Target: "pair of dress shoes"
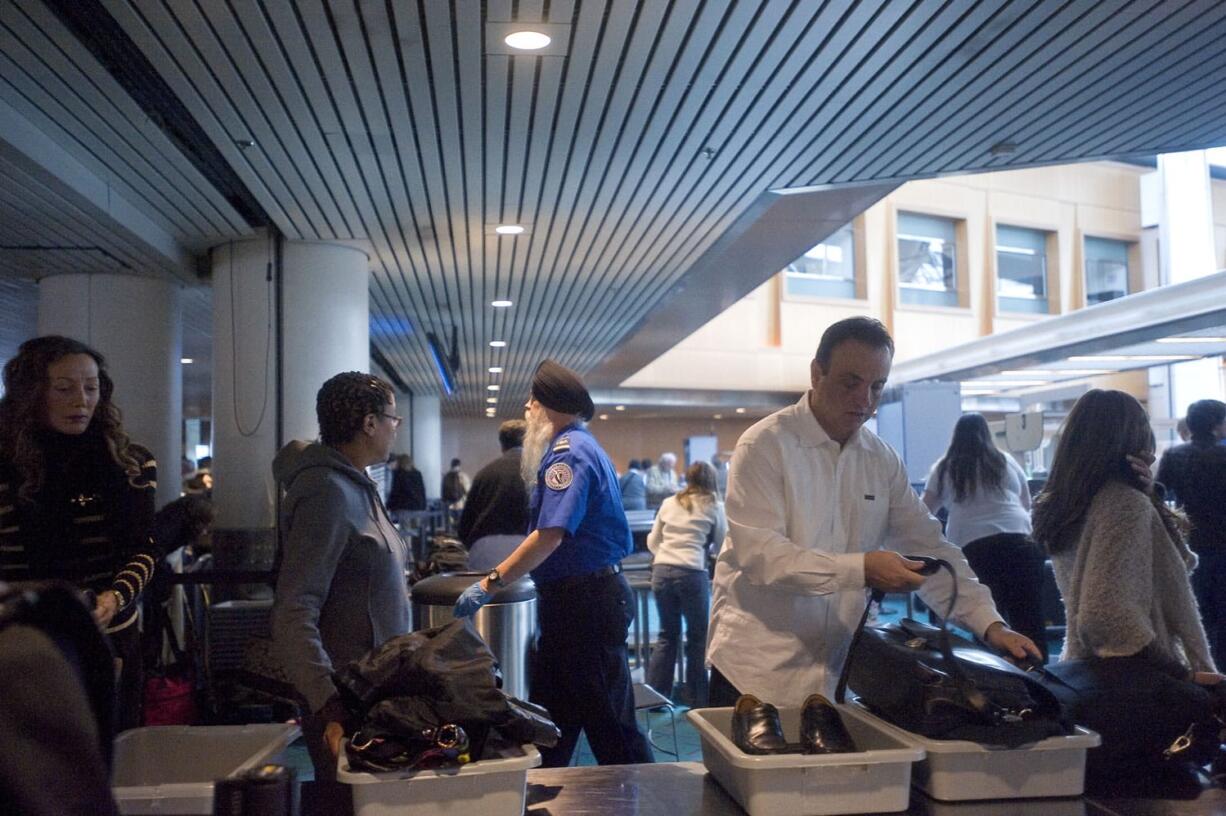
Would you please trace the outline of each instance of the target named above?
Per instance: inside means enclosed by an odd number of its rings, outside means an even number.
[[[738,699],[733,711],[732,724],[732,741],[744,753],[758,755],[795,753],[822,754],[854,752],[858,750],[836,709],[826,697],[815,693],[806,698],[802,706],[801,715],[800,744],[789,743],[784,735],[777,708],[772,704],[763,702],[753,695],[745,694]]]

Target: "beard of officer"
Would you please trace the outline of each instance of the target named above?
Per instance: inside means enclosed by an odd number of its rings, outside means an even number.
[[[553,435],[553,427],[546,416],[529,413],[526,417],[527,427],[524,438],[521,457],[520,472],[528,489],[531,490],[536,484],[539,465],[547,451]]]

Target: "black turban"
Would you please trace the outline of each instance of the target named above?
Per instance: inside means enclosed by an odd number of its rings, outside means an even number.
[[[575,373],[553,361],[546,359],[539,364],[533,375],[531,390],[531,396],[545,407],[563,414],[580,415],[584,421],[590,420],[594,412],[594,405],[589,393],[581,380]]]

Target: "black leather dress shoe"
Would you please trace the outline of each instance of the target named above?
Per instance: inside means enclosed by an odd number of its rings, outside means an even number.
[[[778,711],[775,706],[769,703],[764,703],[753,695],[745,694],[738,699],[734,709],[732,720],[732,741],[744,753],[757,755],[783,753],[788,752],[789,747],[784,737]]]
[[[803,703],[801,715],[801,743],[803,752],[807,754],[821,754],[854,752],[858,750],[843,722],[838,711],[826,697],[816,693],[810,695]]]

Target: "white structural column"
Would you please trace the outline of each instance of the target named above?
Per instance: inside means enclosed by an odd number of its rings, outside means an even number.
[[[151,450],[158,463],[157,506],[161,506],[179,497],[180,487],[182,394],[181,351],[182,321],[178,283],[133,275],[86,273],[49,276],[39,281],[38,334],[60,334],[85,342],[105,356],[115,387],[113,400],[122,412],[124,426],[131,440]]]
[[[1210,172],[1207,155],[1203,150],[1165,155],[1158,156],[1158,174],[1160,179],[1162,199],[1159,224],[1160,278],[1163,284],[1180,283],[1216,273],[1215,244]],[[1206,398],[1222,399],[1221,362],[1218,357],[1170,365],[1167,379],[1170,417],[1183,417],[1190,402]]]
[[[314,440],[318,435],[314,397],[324,381],[340,371],[369,371],[368,260],[361,250],[342,244],[286,241],[283,245],[281,284],[281,357],[278,368],[275,239],[261,237],[219,245],[212,250],[214,325],[213,420],[216,526],[223,537],[237,536],[253,543],[269,540],[274,521],[275,488],[270,467],[280,443],[294,439]],[[281,437],[277,428],[278,413],[282,419]]]
[[[412,426],[412,453],[415,465],[422,472],[427,499],[438,499],[441,494],[441,484],[444,471],[442,459],[442,433],[440,407],[440,400],[438,396],[417,395],[412,398],[411,422]],[[398,411],[405,416],[410,416],[402,406]]]

